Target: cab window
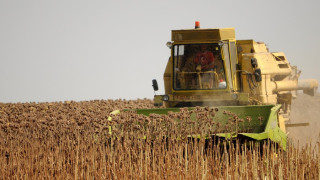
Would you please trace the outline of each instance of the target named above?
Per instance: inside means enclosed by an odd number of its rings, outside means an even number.
[[[223,60],[221,54],[221,50],[220,46],[216,43],[212,43],[210,44],[187,44],[175,45],[173,49],[174,75],[174,86],[173,86],[175,90],[196,90],[221,89],[225,89],[227,85],[226,86],[225,70]]]

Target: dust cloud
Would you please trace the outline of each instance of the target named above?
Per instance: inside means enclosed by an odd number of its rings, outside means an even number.
[[[290,123],[300,123],[309,122],[309,126],[292,127],[288,127],[287,130],[290,141],[292,141],[297,146],[299,142],[299,147],[312,143],[310,144],[313,146],[318,142],[320,141],[320,95],[319,93],[314,97],[303,94],[298,94],[297,98],[293,100],[292,104],[291,113],[291,118]]]

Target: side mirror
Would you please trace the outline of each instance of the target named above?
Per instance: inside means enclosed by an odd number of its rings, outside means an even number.
[[[152,84],[154,91],[158,91],[158,84],[156,79],[153,79],[152,82]]]
[[[261,69],[259,68],[260,69],[256,69],[254,73],[255,78],[256,82],[261,82],[262,80]]]

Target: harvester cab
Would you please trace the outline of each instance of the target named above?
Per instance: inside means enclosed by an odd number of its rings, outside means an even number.
[[[163,104],[159,101],[166,99],[164,102],[166,107],[186,107],[210,105],[231,105],[248,104],[242,101],[247,99],[248,95],[240,92],[240,88],[238,68],[238,64],[235,35],[233,28],[217,29],[202,29],[199,28],[190,30],[172,30],[172,41],[166,44],[171,50],[171,54],[164,74],[165,90],[165,95],[159,97],[155,96],[155,104],[159,105]]]
[[[172,36],[171,41],[166,44],[171,50],[171,55],[168,61],[164,74],[164,79],[165,95],[156,95],[154,101],[156,106],[160,106],[164,103],[165,107],[187,107],[202,106],[259,105],[281,104],[283,113],[289,115],[291,100],[298,90],[303,90],[305,94],[314,95],[318,87],[318,80],[311,79],[298,81],[300,72],[295,66],[291,66],[283,52],[273,53],[270,52],[264,43],[251,40],[235,40],[235,28],[209,29],[200,29],[199,22],[196,22],[195,29],[179,30],[172,30]]]
[[[154,106],[160,106],[164,105],[168,110],[173,108],[203,106],[229,108],[236,112],[241,112],[243,117],[252,120],[251,116],[262,117],[258,114],[264,114],[266,120],[264,124],[259,126],[258,131],[248,133],[245,136],[255,139],[272,139],[277,142],[284,141],[283,138],[286,138],[286,126],[289,122],[291,103],[293,97],[295,97],[297,90],[303,90],[303,92],[310,95],[314,95],[318,87],[318,81],[314,79],[302,80],[298,80],[301,72],[295,66],[291,66],[284,53],[280,52],[274,53],[269,51],[264,43],[251,40],[235,40],[235,28],[209,29],[201,29],[197,21],[194,29],[172,30],[171,40],[167,44],[171,51],[171,55],[168,61],[164,74],[164,81],[165,95],[154,95]],[[307,125],[305,123],[290,125],[292,126]],[[155,79],[152,85],[158,87]],[[224,134],[220,136],[228,136]]]

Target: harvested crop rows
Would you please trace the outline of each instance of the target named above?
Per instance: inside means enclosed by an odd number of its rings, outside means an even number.
[[[135,101],[119,100],[103,100],[76,102],[72,101],[51,103],[30,103],[0,104],[0,179],[121,179],[254,179],[319,179],[320,167],[320,159],[319,142],[314,146],[307,145],[299,148],[289,145],[286,153],[268,142],[259,145],[249,142],[245,145],[238,142],[220,141],[207,141],[203,138],[199,140],[187,138],[187,134],[205,131],[206,124],[205,115],[202,122],[198,124],[196,129],[188,129],[186,124],[190,123],[186,115],[188,111],[184,109],[179,113],[172,113],[168,115],[152,115],[148,117],[136,114],[130,111],[111,116],[113,121],[108,120],[111,112],[116,109],[130,109],[155,108],[151,100],[144,99]],[[209,108],[198,108],[197,113],[209,114],[214,112]],[[183,120],[180,124],[175,124],[174,118],[179,118]],[[147,130],[143,125],[148,125]]]

